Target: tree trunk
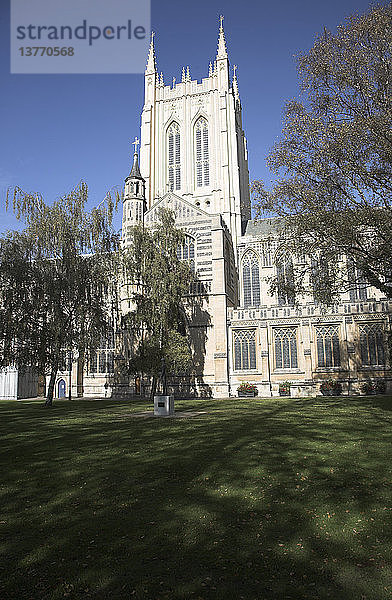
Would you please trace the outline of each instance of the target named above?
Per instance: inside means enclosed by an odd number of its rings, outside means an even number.
[[[156,391],[157,383],[157,379],[155,375],[153,375],[151,384],[150,395],[150,400],[153,402]]]
[[[47,396],[45,404],[45,407],[51,407],[53,403],[53,400],[54,388],[57,372],[57,368],[56,368],[52,370],[50,377],[50,379],[47,392]]]

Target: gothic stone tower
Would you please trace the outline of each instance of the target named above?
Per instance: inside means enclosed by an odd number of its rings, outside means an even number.
[[[123,241],[125,245],[129,229],[142,214],[145,226],[152,226],[157,219],[159,208],[168,207],[175,212],[177,226],[186,231],[186,240],[182,252],[182,258],[189,261],[198,277],[190,293],[195,297],[189,303],[189,327],[194,353],[197,393],[225,397],[230,393],[228,332],[227,317],[228,309],[238,305],[237,247],[246,223],[250,218],[249,180],[246,141],[242,128],[241,105],[235,68],[231,81],[223,24],[221,17],[216,59],[209,65],[209,75],[200,82],[191,79],[189,67],[182,68],[182,82],[165,85],[162,73],[158,76],[153,35],[151,41],[145,75],[145,97],[141,126],[141,164],[136,173],[137,154],[130,177],[126,180],[124,200]],[[129,298],[123,302],[124,308],[131,306]]]
[[[162,73],[158,74],[156,63],[153,34],[145,74],[145,101],[142,114],[141,133],[141,170],[146,183],[147,209],[151,208],[157,201],[170,191],[211,215],[221,214],[231,234],[235,248],[243,229],[243,223],[250,218],[249,175],[248,171],[246,141],[242,128],[241,107],[235,68],[232,81],[230,80],[229,63],[223,26],[223,17],[221,17],[217,53],[214,62],[209,64],[209,75],[200,82],[191,79],[189,67],[182,69],[182,82],[165,85]]]

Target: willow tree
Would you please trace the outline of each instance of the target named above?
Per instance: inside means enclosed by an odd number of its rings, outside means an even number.
[[[302,86],[302,98],[286,104],[283,134],[267,160],[275,176],[273,187],[268,191],[260,180],[253,183],[253,194],[258,212],[283,216],[282,242],[294,254],[311,256],[314,260],[298,261],[296,291],[316,291],[317,299],[329,304],[338,296],[339,292],[363,285],[365,281],[379,289],[385,297],[392,298],[392,19],[392,2],[372,8],[364,15],[351,16],[334,34],[326,30],[316,40],[311,50],[298,57],[298,68]]]
[[[87,185],[83,182],[72,191],[49,205],[44,200],[40,194],[29,194],[16,187],[12,195],[12,205],[15,215],[25,225],[21,232],[9,232],[0,239],[0,366],[15,365],[22,369],[29,367],[40,373],[50,375],[46,401],[47,406],[52,405],[55,380],[66,353],[77,352],[82,359],[88,348],[94,348],[112,325],[113,311],[116,307],[116,284],[113,276],[116,270],[118,239],[112,228],[113,203],[109,195],[97,208],[87,211],[88,192]]]
[[[151,378],[151,396],[155,392],[156,384],[164,362],[168,375],[189,374],[192,366],[192,357],[189,339],[187,332],[187,300],[190,284],[194,277],[191,267],[186,261],[181,260],[179,250],[184,241],[184,232],[176,227],[172,211],[161,209],[159,219],[153,228],[145,228],[142,224],[132,228],[128,245],[124,250],[123,257],[124,275],[131,304],[130,311],[123,317],[123,326],[129,342],[126,351],[128,358],[128,369],[130,374],[143,374]]]

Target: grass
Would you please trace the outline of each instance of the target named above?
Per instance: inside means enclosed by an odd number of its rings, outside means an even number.
[[[50,411],[35,401],[0,402],[1,467],[0,508],[0,600],[116,599],[237,599],[306,599],[385,600],[392,597],[391,543],[392,539],[392,398],[327,398],[319,399],[255,399],[205,400],[177,402],[176,409],[206,411],[194,417],[165,419],[133,415],[149,408],[148,404],[106,400],[57,401]]]

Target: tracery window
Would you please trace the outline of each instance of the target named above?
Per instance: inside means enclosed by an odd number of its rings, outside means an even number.
[[[196,182],[196,187],[209,186],[209,153],[208,130],[208,125],[207,121],[204,117],[200,117],[197,121],[195,127],[195,150]]]
[[[260,306],[260,276],[259,261],[255,253],[249,251],[244,257],[242,263],[243,288],[244,298],[244,307],[255,306]]]
[[[256,369],[256,330],[233,330],[234,356],[235,370],[249,370]]]
[[[298,368],[297,349],[297,329],[292,327],[286,327],[284,328],[278,328],[274,329],[275,353],[275,367],[278,369],[282,368],[287,369],[293,369]]]
[[[179,190],[181,187],[181,160],[180,155],[181,151],[180,136],[180,129],[177,123],[173,122],[170,126],[168,130],[168,173],[169,189],[170,191]]]
[[[114,372],[114,332],[112,329],[107,335],[101,338],[99,347],[100,348],[90,353],[89,367],[88,372],[94,374],[105,374]]]
[[[339,367],[341,363],[340,358],[339,331],[339,326],[330,325],[332,326],[320,326],[316,327],[317,355],[318,363],[318,367]]]
[[[181,260],[187,261],[193,271],[195,270],[195,242],[194,238],[186,234],[182,243],[177,250],[177,255],[180,261]]]
[[[359,326],[360,336],[360,347],[362,366],[385,366],[384,337],[383,328],[381,324],[373,323],[375,324],[364,324]]]
[[[278,257],[276,263],[276,267],[278,287],[278,306],[293,306],[295,302],[294,287],[294,276],[293,263],[291,257],[285,255]]]

